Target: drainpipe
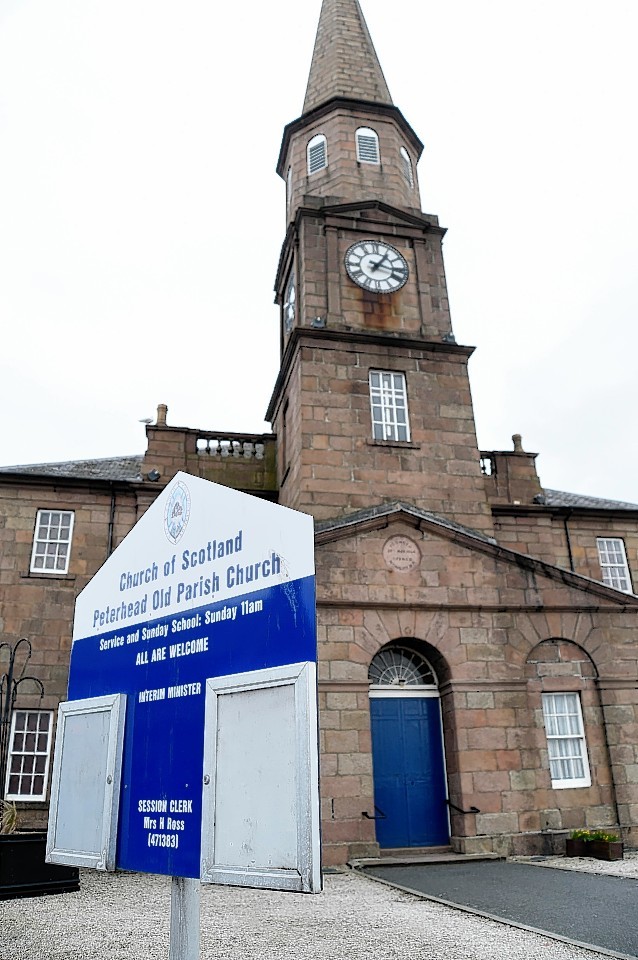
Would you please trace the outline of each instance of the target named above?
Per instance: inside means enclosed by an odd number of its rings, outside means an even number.
[[[571,516],[573,511],[569,509],[564,516],[564,527],[569,560],[569,564],[571,572],[576,572],[574,562],[568,525],[568,521]]]
[[[116,498],[115,487],[112,482],[110,485],[111,492],[110,507],[107,542],[107,559],[111,555],[113,548],[114,527],[114,523],[116,503]]]

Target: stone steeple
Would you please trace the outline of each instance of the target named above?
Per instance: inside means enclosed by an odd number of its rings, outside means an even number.
[[[303,110],[304,114],[335,97],[341,97],[391,105],[392,100],[364,18],[358,0],[323,0]]]
[[[280,503],[327,521],[401,497],[420,508],[492,536],[493,530],[475,432],[467,365],[472,349],[455,343],[451,323],[442,252],[443,231],[435,216],[422,213],[416,167],[423,145],[392,100],[357,0],[323,0],[303,114],[285,127],[277,169],[286,184],[286,230],[274,288],[280,311],[281,368],[266,416],[278,437],[277,464]]]
[[[393,103],[358,0],[323,0],[302,116],[285,127],[277,168],[287,187],[287,223],[294,220],[298,210],[309,202],[336,203],[382,202],[418,214],[421,209],[416,165],[424,146],[400,111]]]

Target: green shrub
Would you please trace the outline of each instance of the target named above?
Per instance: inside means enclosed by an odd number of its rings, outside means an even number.
[[[587,842],[592,841],[597,841],[618,842],[620,839],[619,835],[602,829],[593,830],[583,829],[573,830],[570,836],[572,840],[582,840]]]

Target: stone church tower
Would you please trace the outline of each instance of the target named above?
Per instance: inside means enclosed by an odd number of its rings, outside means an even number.
[[[477,445],[467,370],[471,349],[456,344],[452,332],[442,254],[443,231],[435,216],[422,214],[416,165],[422,151],[421,142],[392,100],[357,0],[324,0],[302,116],[285,128],[277,170],[287,184],[287,228],[275,286],[281,313],[282,366],[267,415],[281,441],[279,453],[280,503],[309,512],[321,520],[393,499],[407,499],[422,508],[490,533],[491,523]]]

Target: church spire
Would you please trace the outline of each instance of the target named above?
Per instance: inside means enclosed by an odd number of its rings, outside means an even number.
[[[323,0],[303,110],[305,114],[335,97],[340,97],[392,105],[392,100],[363,15],[358,0]]]

